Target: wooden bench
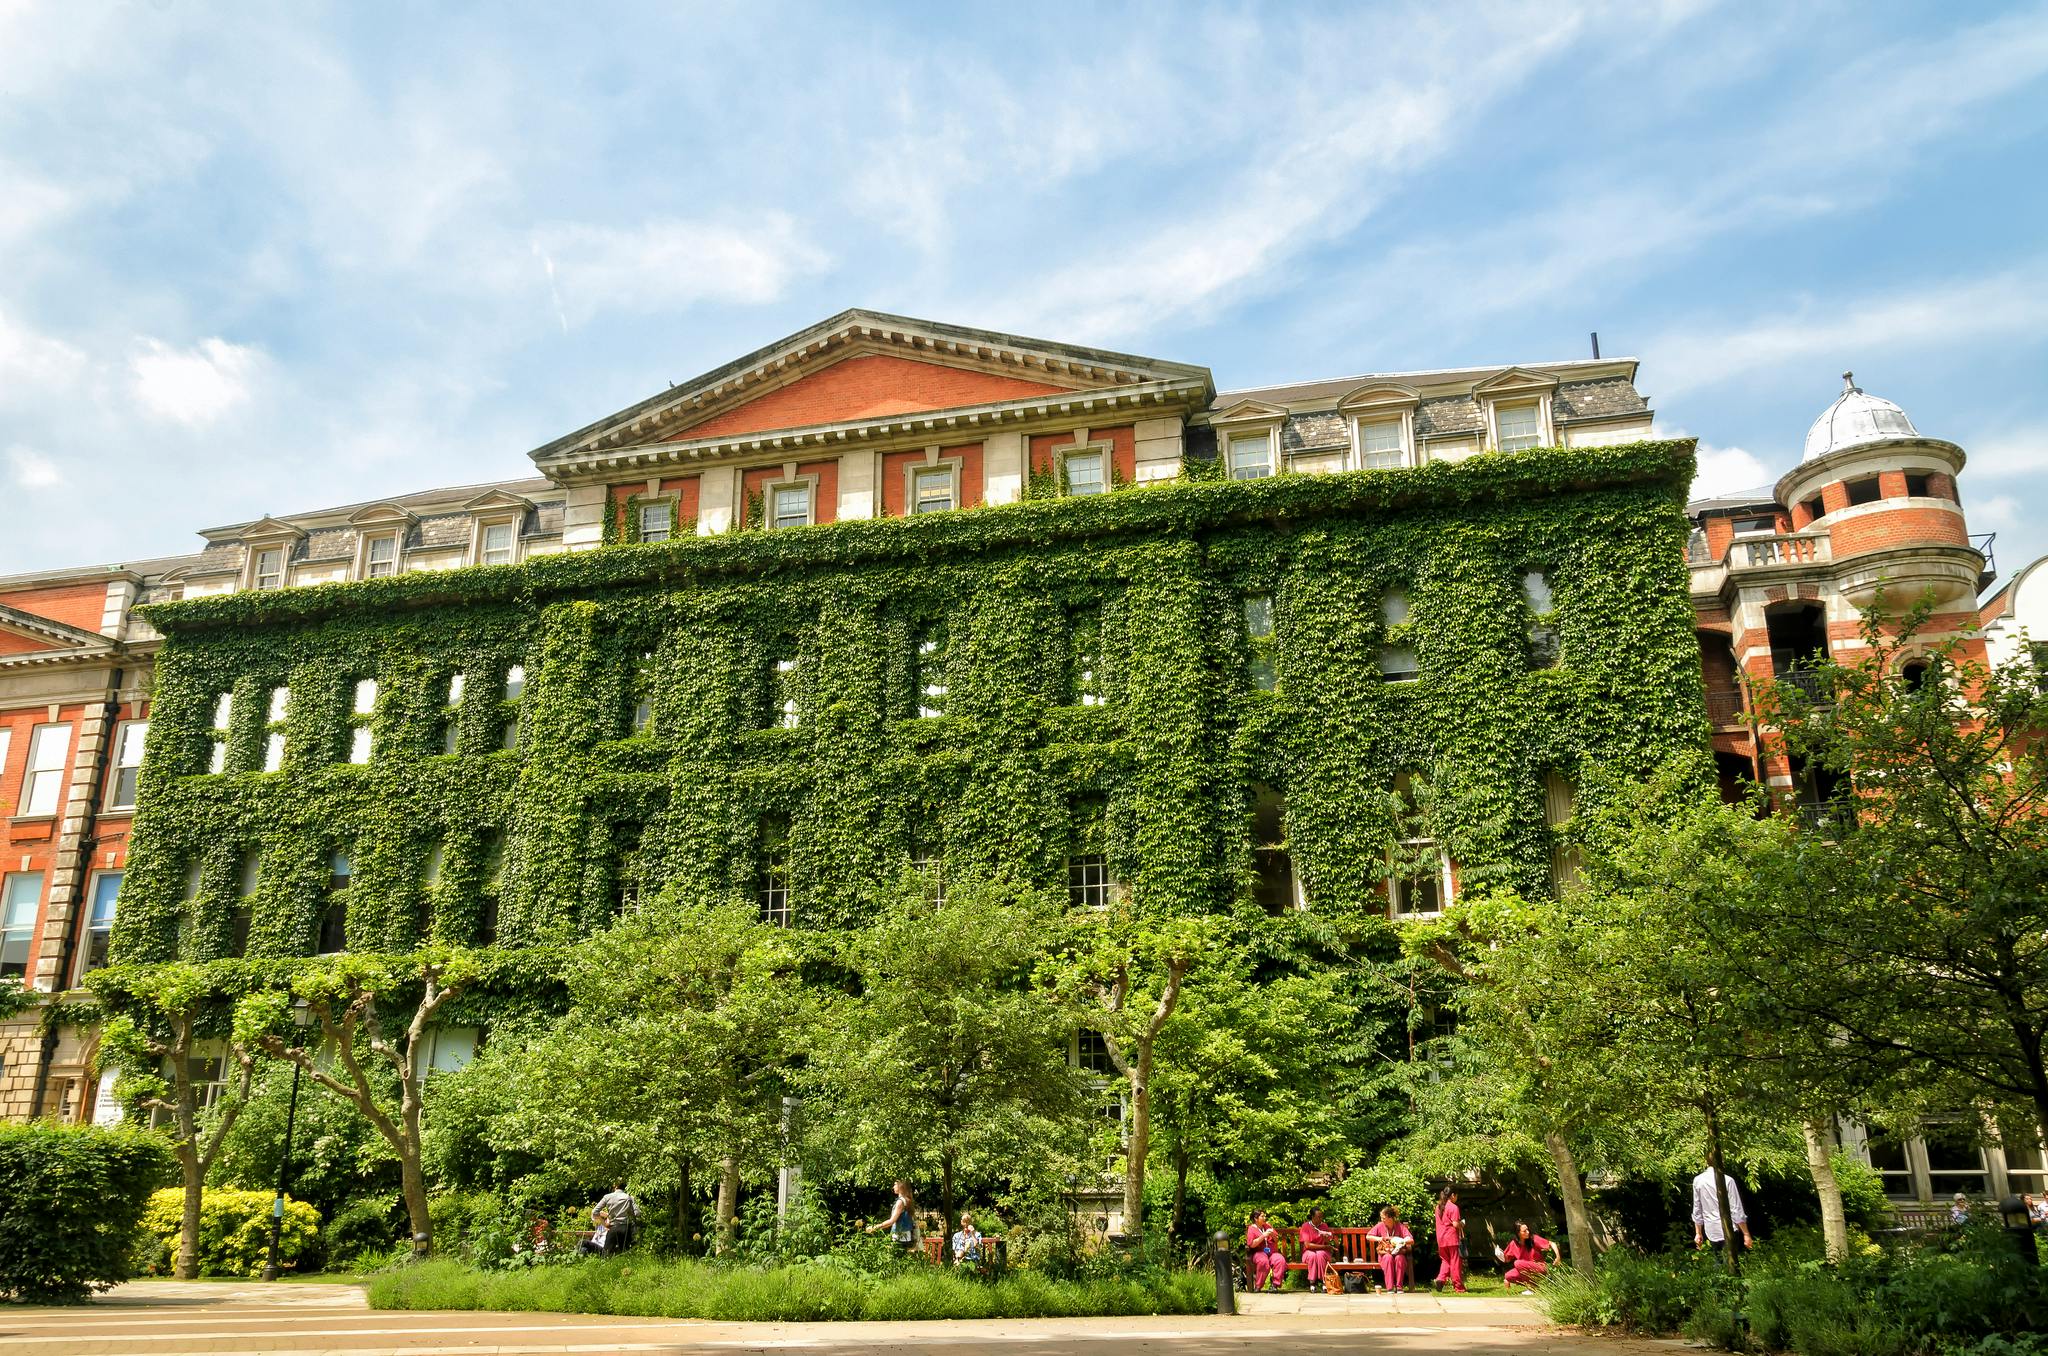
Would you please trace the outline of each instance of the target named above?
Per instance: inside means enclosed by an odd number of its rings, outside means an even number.
[[[934,1233],[920,1238],[922,1253],[931,1265],[953,1264],[949,1255],[950,1240]],[[1006,1265],[1006,1248],[1002,1238],[983,1234],[982,1239],[983,1265],[994,1271],[1000,1271]],[[956,1265],[973,1265],[962,1263]]]
[[[1386,1239],[1370,1234],[1365,1227],[1333,1227],[1326,1246],[1330,1257],[1328,1270],[1337,1273],[1356,1271],[1376,1275],[1379,1271]],[[1300,1230],[1295,1226],[1277,1226],[1280,1237],[1280,1249],[1289,1271],[1306,1270],[1306,1263],[1301,1259]]]

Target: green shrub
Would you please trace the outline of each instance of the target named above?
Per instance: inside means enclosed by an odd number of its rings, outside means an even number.
[[[1351,1172],[1330,1192],[1330,1217],[1333,1223],[1351,1227],[1368,1227],[1377,1221],[1379,1208],[1393,1204],[1412,1227],[1431,1217],[1433,1198],[1428,1182],[1418,1170],[1409,1163],[1391,1158],[1384,1158],[1372,1166]]]
[[[172,1175],[173,1157],[160,1139],[138,1130],[38,1125],[0,1125],[0,1296],[34,1302],[76,1302],[130,1273],[140,1220],[150,1192]]]
[[[198,1253],[200,1274],[210,1276],[254,1276],[260,1273],[267,1259],[274,1195],[266,1192],[210,1188],[202,1193]],[[171,1274],[182,1225],[184,1189],[175,1187],[157,1191],[150,1197],[141,1225],[155,1243],[146,1268],[155,1274]],[[287,1198],[279,1238],[279,1266],[291,1270],[315,1247],[319,1234],[319,1214],[310,1204]]]
[[[400,1229],[395,1216],[396,1200],[389,1198],[360,1198],[347,1203],[329,1221],[323,1233],[323,1243],[327,1264],[331,1266],[348,1265],[368,1256],[388,1252],[398,1240]]]

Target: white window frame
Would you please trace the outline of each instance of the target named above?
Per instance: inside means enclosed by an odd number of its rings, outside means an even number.
[[[62,811],[72,740],[72,725],[59,722],[36,725],[31,730],[23,779],[18,816],[26,818],[46,818],[55,816]]]
[[[1353,440],[1353,462],[1358,469],[1408,469],[1418,464],[1412,428],[1412,413],[1401,411],[1355,416],[1352,422]],[[1392,460],[1387,460],[1389,449],[1368,449],[1368,429],[1384,429],[1389,427],[1394,431],[1395,446],[1391,451]]]
[[[1512,452],[1551,445],[1554,440],[1550,433],[1550,402],[1547,396],[1509,397],[1488,401],[1488,423],[1491,447],[1495,450]],[[1534,426],[1530,443],[1509,447],[1502,431],[1502,414],[1526,410],[1533,412]]]
[[[1402,685],[1419,681],[1421,676],[1420,656],[1411,644],[1383,644],[1380,648],[1378,667],[1383,685]],[[1415,660],[1413,668],[1390,669],[1386,662],[1389,655],[1397,652]]]
[[[392,577],[400,572],[400,561],[399,534],[394,531],[368,534],[363,537],[362,556],[360,575],[364,579]],[[378,561],[377,548],[381,545],[389,545],[391,555],[388,561]],[[387,567],[380,570],[379,565]]]
[[[1276,428],[1266,428],[1227,430],[1224,435],[1224,458],[1227,477],[1232,480],[1248,480],[1273,477],[1278,474]],[[1239,444],[1250,445],[1255,443],[1260,446],[1264,455],[1255,463],[1240,464],[1238,454]]]
[[[784,729],[797,729],[802,724],[802,712],[794,687],[799,669],[799,659],[793,655],[773,660],[772,669],[775,684],[777,727]]]
[[[944,512],[959,508],[961,504],[962,467],[958,459],[911,463],[905,470],[905,516],[918,516],[925,513]],[[923,508],[920,483],[945,476],[947,502],[943,507]]]
[[[1400,846],[1411,853],[1420,848],[1436,849],[1439,908],[1432,910],[1406,910],[1401,907],[1403,894],[1409,878],[1401,876],[1395,868],[1395,856],[1391,849],[1388,856],[1389,872],[1387,879],[1389,918],[1395,921],[1435,919],[1455,902],[1454,879],[1449,858],[1434,839],[1424,837],[1401,840]]]
[[[1066,884],[1069,907],[1089,911],[1106,911],[1118,898],[1119,884],[1110,869],[1107,854],[1100,851],[1070,854],[1066,860]]]
[[[677,533],[678,496],[670,494],[638,499],[635,510],[635,541],[642,543],[657,543],[673,540]],[[661,513],[658,536],[649,536],[648,515],[651,509]]]
[[[1109,494],[1112,488],[1111,472],[1113,452],[1112,445],[1107,443],[1082,443],[1054,449],[1060,497],[1098,497]],[[1077,495],[1071,490],[1068,468],[1074,458],[1094,456],[1100,468],[1100,490]]]
[[[786,530],[817,525],[817,480],[811,476],[772,482],[763,486],[763,526],[769,530]],[[804,496],[804,517],[802,522],[781,523],[777,498],[785,491],[800,491]]]
[[[478,519],[473,548],[473,561],[480,565],[518,564],[520,541],[520,518],[515,515],[496,515]],[[505,528],[508,540],[503,560],[493,560],[494,549],[489,545],[491,531]]]
[[[15,943],[22,953],[20,980],[25,988],[34,980],[37,922],[43,901],[43,892],[47,877],[45,871],[33,870],[0,874],[0,956],[4,956],[10,939],[20,939]],[[25,890],[16,882],[33,880],[34,884]]]
[[[272,591],[285,587],[288,574],[289,554],[286,545],[278,545],[250,547],[250,588],[259,591]],[[275,557],[276,567],[275,572],[264,569],[267,557]],[[266,583],[266,578],[275,581]]]
[[[109,770],[106,809],[110,811],[133,810],[136,804],[135,792],[144,755],[149,724],[147,720],[131,720],[117,723],[114,739],[114,754]],[[128,794],[124,800],[122,793],[124,775],[129,784]]]
[[[73,986],[77,987],[91,970],[98,968],[92,961],[94,933],[104,933],[109,947],[118,909],[118,896],[124,872],[120,870],[104,870],[92,873],[89,879],[84,916],[80,921],[81,932],[76,974],[73,978]],[[115,882],[114,893],[104,920],[100,919],[97,912],[103,883],[110,879]]]

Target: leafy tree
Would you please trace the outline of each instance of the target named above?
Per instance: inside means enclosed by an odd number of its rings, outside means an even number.
[[[781,1107],[805,1040],[818,1024],[819,999],[800,976],[801,949],[792,933],[763,924],[750,906],[655,901],[572,950],[564,969],[572,1010],[543,1037],[471,1068],[506,1085],[509,1102],[488,1133],[500,1150],[530,1149],[586,1181],[616,1176],[675,1181],[680,1210],[695,1164],[710,1163],[718,1169],[717,1219],[720,1248],[731,1246],[742,1169],[773,1166],[782,1140]]]
[[[1783,976],[1785,999],[1816,1023],[1831,1026],[1842,1049],[1889,1064],[1897,1075],[1946,1079],[1999,1110],[2024,1109],[2037,1133],[2048,1135],[2048,764],[2041,739],[2048,728],[2048,682],[2033,660],[1993,668],[1971,657],[1958,638],[1930,646],[1920,641],[1932,604],[1889,617],[1881,598],[1863,620],[1863,645],[1849,662],[1823,662],[1807,680],[1773,686],[1759,704],[1811,777],[1805,814],[1817,830],[1797,840],[1788,897],[1799,902],[1783,920],[1760,908],[1751,921],[1766,963]]]
[[[846,956],[860,983],[860,994],[839,1004],[823,1022],[804,1079],[820,1112],[816,1127],[849,1156],[856,1170],[875,1177],[936,1178],[946,1230],[952,1231],[957,1213],[956,1190],[964,1172],[1006,1168],[1009,1176],[1041,1155],[1048,1137],[1071,1125],[1083,1106],[1084,1083],[1066,1061],[1069,1015],[1056,997],[1031,983],[1054,915],[1038,897],[1000,886],[954,885],[941,905],[912,890],[888,906],[875,924],[845,938]]]
[[[292,1121],[290,1192],[294,1198],[309,1203],[329,1222],[350,1202],[379,1197],[388,1207],[398,1200],[398,1163],[388,1143],[352,1106],[328,1095],[300,1097]],[[271,1188],[278,1180],[287,1123],[292,1068],[276,1061],[260,1061],[249,1099],[224,1141],[207,1180],[209,1187]],[[373,1064],[366,1069],[372,1079],[384,1085],[381,1095],[395,1102],[398,1088],[388,1071]],[[439,1126],[438,1106],[428,1125]]]
[[[256,1046],[271,1057],[297,1064],[308,1077],[360,1113],[390,1146],[399,1161],[401,1187],[416,1254],[432,1250],[432,1228],[422,1156],[422,1091],[429,1052],[424,1038],[440,1008],[481,978],[482,964],[474,953],[440,951],[404,961],[350,956],[299,973],[286,988],[263,988],[245,995],[234,1014],[236,1043]],[[323,1038],[323,1047],[311,1049],[289,1043],[280,1033],[294,997],[305,1000]],[[387,1035],[385,1019],[403,1011],[403,1000],[418,996],[403,1027]],[[396,1095],[369,1070],[374,1061],[396,1077]]]
[[[166,1116],[169,1142],[181,1170],[184,1199],[173,1273],[182,1280],[198,1277],[202,1207],[205,1182],[250,1095],[255,1059],[252,1047],[239,1040],[226,1041],[221,1059],[233,1070],[209,1117],[202,1118],[194,1069],[194,1050],[206,1020],[219,1015],[223,1003],[216,986],[202,967],[181,963],[145,968],[99,969],[87,978],[87,985],[116,1011],[104,1028],[97,1058],[98,1067],[120,1069],[115,1092],[128,1106]]]

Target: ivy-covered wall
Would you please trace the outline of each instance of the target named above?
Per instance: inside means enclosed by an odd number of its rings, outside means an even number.
[[[1484,871],[1540,891],[1550,857],[1543,775],[1644,768],[1707,737],[1683,550],[1692,443],[1495,454],[1416,470],[1131,488],[1106,496],[598,550],[510,566],[195,600],[148,609],[166,639],[115,948],[120,961],[224,957],[301,955],[316,949],[330,907],[352,950],[407,950],[423,942],[549,945],[603,926],[632,889],[755,893],[772,866],[801,926],[851,924],[917,860],[940,862],[947,878],[1001,872],[1061,888],[1069,855],[1100,851],[1119,884],[1153,907],[1211,910],[1249,896],[1253,877],[1252,790],[1262,783],[1287,797],[1286,841],[1312,910],[1376,914],[1396,818],[1395,773],[1425,771],[1439,788],[1440,835],[1468,879]],[[1550,576],[1560,662],[1535,666],[1521,576],[1533,568]],[[1391,642],[1416,654],[1416,682],[1383,682],[1378,655]],[[1272,637],[1247,633],[1245,598],[1271,599]],[[1410,617],[1392,636],[1381,606],[1390,588],[1406,593]],[[282,769],[262,771],[271,733],[285,735]],[[368,762],[349,762],[358,725],[371,730]],[[227,728],[214,729],[222,693],[233,693]],[[291,694],[273,725],[270,692]]]

